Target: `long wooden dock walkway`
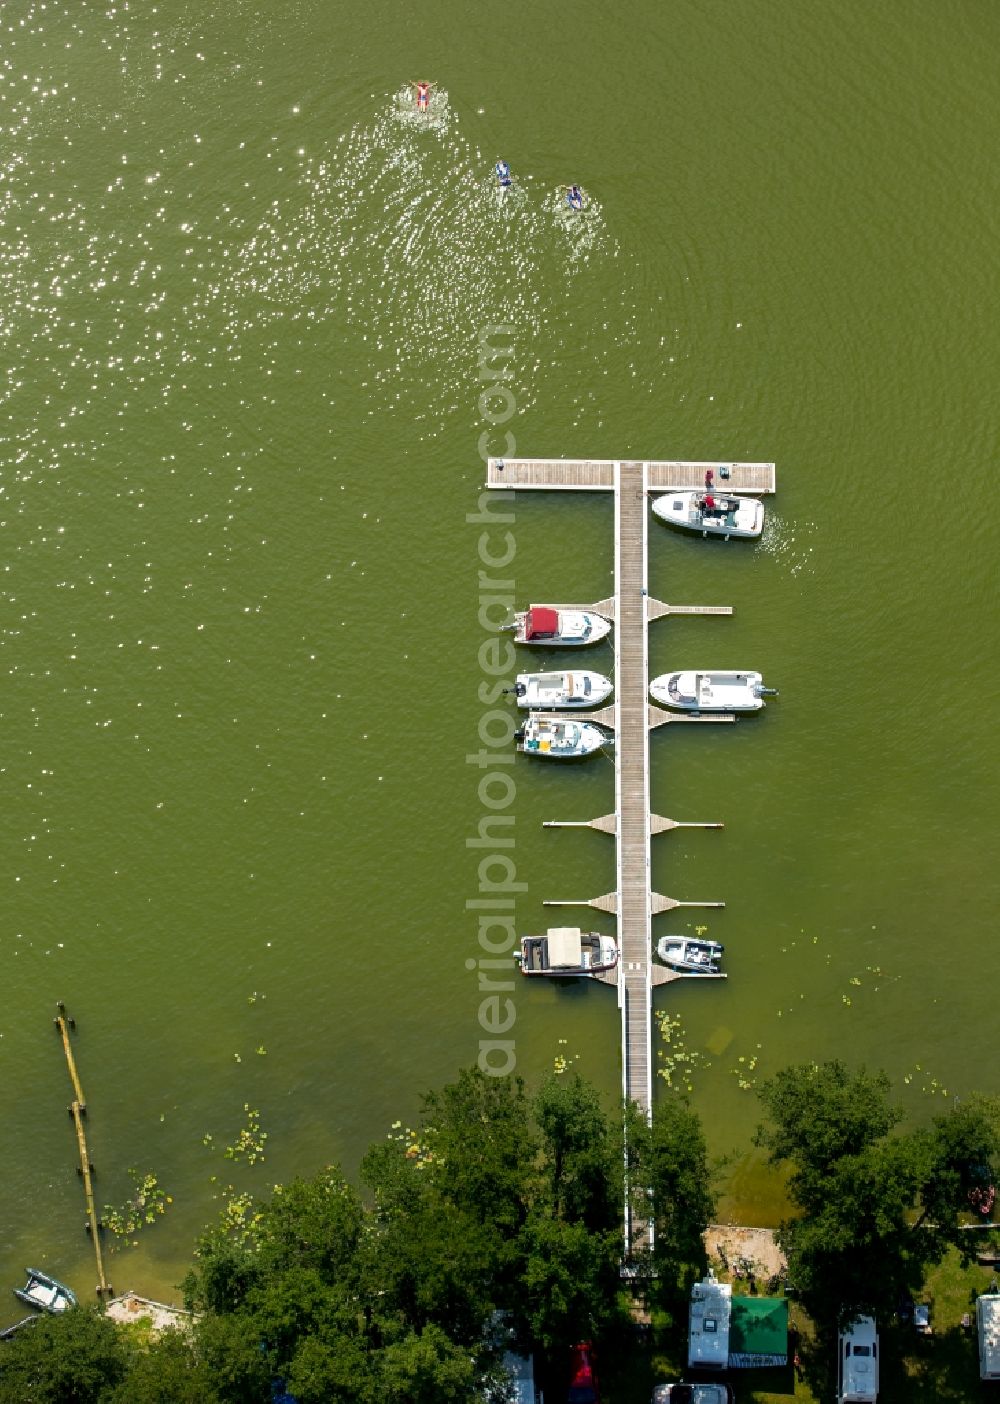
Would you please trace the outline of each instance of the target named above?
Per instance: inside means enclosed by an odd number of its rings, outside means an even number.
[[[651,915],[680,906],[723,906],[721,902],[680,902],[652,891],[650,876],[650,836],[680,825],[652,814],[649,789],[649,730],[668,722],[733,722],[732,715],[695,717],[668,713],[648,704],[648,624],[654,619],[677,613],[732,614],[727,606],[673,606],[649,598],[647,591],[648,492],[703,487],[707,470],[712,469],[721,488],[758,495],[775,491],[775,465],[768,463],[514,459],[493,459],[488,462],[487,487],[501,490],[612,491],[615,504],[615,595],[590,606],[615,621],[616,674],[614,707],[604,709],[599,720],[616,730],[615,814],[588,822],[617,839],[617,891],[599,897],[553,901],[545,905],[587,905],[617,915],[619,951],[617,984],[622,1023],[622,1092],[650,1117],[653,1099],[652,988],[680,976],[652,962]],[[626,1250],[632,1254],[652,1240],[647,1216],[625,1204]]]
[[[616,491],[616,692],[619,722],[616,752],[616,810],[619,817],[617,855],[620,988],[622,1005],[623,1094],[649,1113],[652,1106],[652,1064],[651,1043],[649,773],[647,733],[648,653],[646,609],[646,512],[644,464],[631,462],[619,464]]]

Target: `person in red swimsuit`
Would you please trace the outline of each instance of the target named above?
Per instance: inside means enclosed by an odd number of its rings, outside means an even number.
[[[425,81],[411,82],[410,86],[415,90],[416,100],[416,105],[418,112],[427,112],[429,108],[430,96],[432,90],[435,85],[433,83]]]

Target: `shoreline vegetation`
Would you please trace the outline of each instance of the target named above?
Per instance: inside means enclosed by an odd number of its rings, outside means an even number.
[[[754,1142],[786,1179],[793,1212],[773,1234],[716,1224],[715,1178],[699,1119],[679,1091],[662,1095],[649,1126],[635,1106],[608,1113],[597,1091],[564,1061],[531,1092],[519,1078],[493,1079],[474,1068],[425,1098],[417,1126],[396,1125],[364,1157],[356,1187],[331,1166],[245,1204],[202,1235],[182,1289],[191,1327],[157,1332],[147,1323],[118,1326],[94,1308],[40,1321],[0,1346],[0,1404],[72,1400],[85,1404],[264,1404],[281,1388],[301,1404],[496,1404],[507,1398],[499,1359],[506,1347],[533,1354],[546,1398],[563,1398],[571,1344],[593,1340],[607,1404],[647,1404],[654,1382],[684,1376],[689,1288],[711,1267],[743,1293],[788,1294],[793,1328],[787,1369],[735,1373],[737,1399],[830,1398],[837,1327],[862,1311],[875,1314],[883,1341],[881,1401],[966,1398],[977,1376],[975,1348],[959,1324],[991,1274],[973,1263],[984,1236],[967,1230],[980,1220],[1000,1148],[1000,1106],[974,1096],[915,1130],[902,1131],[888,1078],[836,1062],[788,1067],[755,1089],[764,1114]],[[622,1274],[622,1206],[626,1192],[652,1203],[656,1246]],[[918,1338],[902,1307],[928,1301],[934,1334]]]

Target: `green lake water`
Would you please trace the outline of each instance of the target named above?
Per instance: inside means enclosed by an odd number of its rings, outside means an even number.
[[[154,1172],[173,1201],[168,1215],[108,1261],[113,1285],[170,1297],[225,1184],[256,1191],[335,1159],[347,1166],[479,1051],[476,930],[464,903],[477,895],[478,747],[478,528],[465,522],[482,483],[479,334],[506,324],[514,432],[521,455],[775,460],[778,486],[761,544],[701,542],[650,525],[650,592],[668,601],[733,604],[735,617],[662,620],[651,628],[650,667],[754,667],[782,694],[763,715],[729,728],[668,728],[651,737],[653,807],[670,817],[726,823],[654,839],[653,886],[675,897],[725,900],[725,911],[656,917],[653,935],[703,924],[727,947],[728,982],[659,993],[695,1063],[691,1079],[714,1153],[735,1156],[723,1211],[768,1223],[779,1205],[749,1148],[758,1106],[746,1083],[797,1059],[840,1057],[886,1068],[915,1119],[974,1089],[1000,1091],[986,1047],[995,1012],[994,916],[1000,899],[994,536],[999,361],[995,67],[1000,8],[978,1],[647,0],[628,8],[508,3],[495,12],[456,3],[136,5],[21,1],[0,6],[0,422],[2,905],[0,1288],[37,1263],[89,1296],[94,1281],[54,1007],[63,998],[73,1016],[100,1203],[125,1200],[130,1166]],[[543,898],[598,895],[614,888],[614,843],[593,831],[543,831],[542,819],[597,816],[613,808],[613,765],[601,757],[568,772],[519,759],[513,769],[519,932],[547,926]],[[612,505],[598,494],[521,496],[513,526],[517,599],[598,600],[613,585]],[[620,1020],[609,989],[515,989],[517,1070],[534,1080],[563,1052],[614,1099],[620,1086]],[[248,1106],[259,1110],[268,1158],[255,1166],[225,1160]],[[403,84],[426,75],[439,84],[428,119],[414,117]],[[557,187],[576,180],[591,194],[585,216],[571,217]],[[491,171],[502,154],[518,183],[501,205]],[[605,644],[586,666],[614,666]]]

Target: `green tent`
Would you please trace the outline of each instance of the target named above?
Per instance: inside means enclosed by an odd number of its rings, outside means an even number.
[[[785,1366],[788,1358],[788,1304],[784,1298],[749,1297],[734,1297],[732,1303],[728,1364],[730,1368],[744,1368]]]

